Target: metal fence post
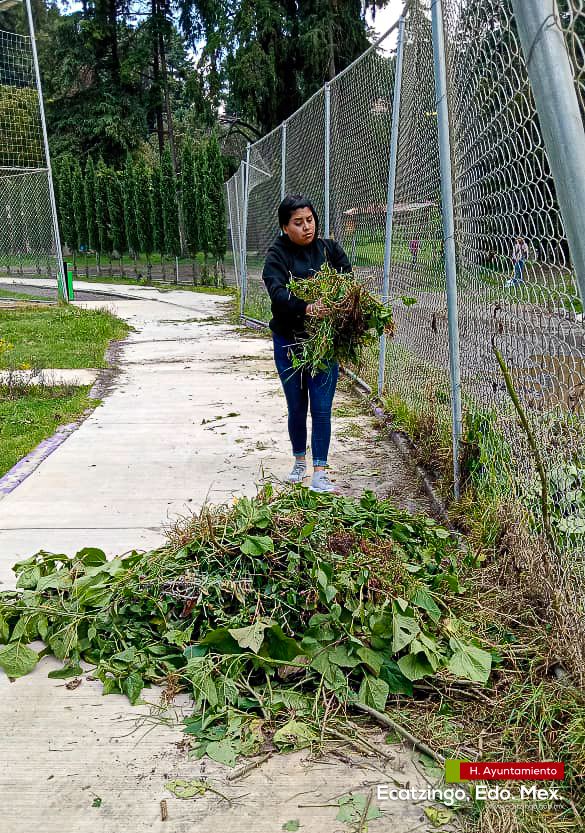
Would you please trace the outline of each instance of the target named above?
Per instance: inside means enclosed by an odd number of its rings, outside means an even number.
[[[52,177],[52,172],[48,139],[38,58],[36,46],[34,23],[31,5],[31,0],[26,0],[26,5],[31,45],[35,74],[41,124],[47,171],[48,188],[54,234],[54,242],[56,250],[58,291],[61,300],[69,301],[69,297],[61,244],[56,203]]]
[[[281,201],[283,200],[286,194],[286,164],[287,142],[287,124],[286,121],[282,124],[281,145]]]
[[[447,296],[451,392],[454,492],[456,499],[460,494],[460,480],[459,451],[462,432],[462,413],[457,296],[457,277],[451,158],[449,110],[448,105],[445,49],[442,4],[441,0],[432,0],[432,30],[436,96],[437,102],[439,147],[441,178],[441,191]]]
[[[582,301],[585,301],[585,210],[583,200],[585,192],[585,136],[571,63],[560,24],[556,0],[512,0],[514,12],[544,141],[559,203]]]
[[[326,83],[324,87],[325,119],[325,136],[324,151],[325,159],[324,182],[324,237],[329,239],[330,233],[330,129],[331,125],[330,98],[330,84]]]
[[[243,211],[241,237],[242,237],[241,244],[242,248],[241,261],[242,274],[241,279],[241,316],[244,312],[247,292],[247,227],[248,213],[249,191],[250,169],[249,165],[250,161],[250,144],[248,144],[246,150],[246,162],[243,168]]]
[[[399,127],[400,123],[400,108],[404,42],[404,16],[400,20],[397,47],[397,52],[392,109],[392,115],[390,141],[390,153],[388,179],[383,278],[382,301],[386,306],[389,302],[389,291],[392,248],[393,214],[394,208]],[[378,392],[378,396],[382,396],[385,380],[386,352],[386,335],[382,334],[379,347]]]

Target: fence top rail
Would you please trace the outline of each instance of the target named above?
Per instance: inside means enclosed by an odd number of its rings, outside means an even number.
[[[29,35],[23,35],[23,34],[0,29],[0,38],[4,35],[8,36],[11,38],[15,38],[30,41],[31,39]]]
[[[283,125],[287,124],[292,120],[310,104],[316,98],[324,94],[325,87],[334,85],[337,81],[351,70],[379,47],[399,25],[400,19],[406,15],[412,4],[412,0],[407,0],[404,5],[400,18],[382,35],[349,65],[338,73],[334,78],[327,82],[320,88],[292,114],[268,133],[249,146],[251,150],[266,140],[278,131],[282,130]]]

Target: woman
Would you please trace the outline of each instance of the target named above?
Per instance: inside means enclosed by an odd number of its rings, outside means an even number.
[[[340,272],[351,272],[351,265],[341,246],[333,240],[318,238],[318,217],[310,200],[300,195],[286,196],[278,208],[278,220],[282,233],[271,246],[267,254],[263,272],[263,279],[271,298],[272,318],[270,325],[273,336],[275,364],[283,386],[288,408],[288,428],[295,463],[286,481],[293,483],[302,483],[307,475],[306,453],[307,435],[307,411],[310,403],[312,421],[311,446],[314,471],[310,488],[317,492],[333,492],[337,491],[327,474],[327,460],[331,434],[331,409],[339,372],[338,363],[332,362],[328,368],[314,377],[306,370],[293,370],[291,352],[306,335],[304,326],[306,317],[323,317],[327,314],[320,300],[310,304],[294,296],[287,287],[291,278],[305,279],[318,272],[325,262]]]

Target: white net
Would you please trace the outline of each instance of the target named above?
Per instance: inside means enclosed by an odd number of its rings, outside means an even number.
[[[58,261],[56,247],[56,238],[49,192],[49,168],[43,141],[40,107],[36,83],[31,42],[29,37],[0,31],[0,278],[16,277],[33,281],[38,278],[49,279],[55,296],[57,292]],[[22,288],[26,295],[26,283]]]

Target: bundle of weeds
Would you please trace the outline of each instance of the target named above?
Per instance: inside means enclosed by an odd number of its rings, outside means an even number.
[[[0,665],[11,678],[31,672],[41,657],[28,644],[39,637],[64,666],[50,676],[62,678],[82,674],[81,661],[90,664],[105,693],[122,692],[135,704],[149,683],[167,683],[171,690],[192,689],[196,715],[186,728],[205,748],[222,740],[241,752],[250,748],[242,742],[256,719],[270,723],[275,742],[298,747],[314,742],[314,730],[298,716],[313,713],[314,698],[339,705],[358,701],[383,711],[390,693],[410,696],[421,679],[470,679],[482,687],[489,679],[492,656],[475,638],[466,622],[451,615],[451,603],[460,593],[461,554],[454,537],[429,517],[414,517],[367,492],[359,500],[292,489],[275,496],[268,485],[254,500],[243,498],[232,507],[205,508],[193,523],[183,546],[121,556],[108,562],[102,550],[85,548],[72,557],[43,552],[16,565],[18,590],[0,593]]]
[[[312,277],[305,280],[292,279],[289,290],[296,296],[311,303],[321,300],[327,314],[324,318],[308,317],[306,323],[307,337],[293,355],[293,368],[309,368],[312,375],[325,370],[332,361],[349,364],[358,364],[364,347],[376,342],[382,333],[393,335],[394,326],[391,308],[383,304],[368,291],[362,282],[351,273],[339,273],[326,264]]]

